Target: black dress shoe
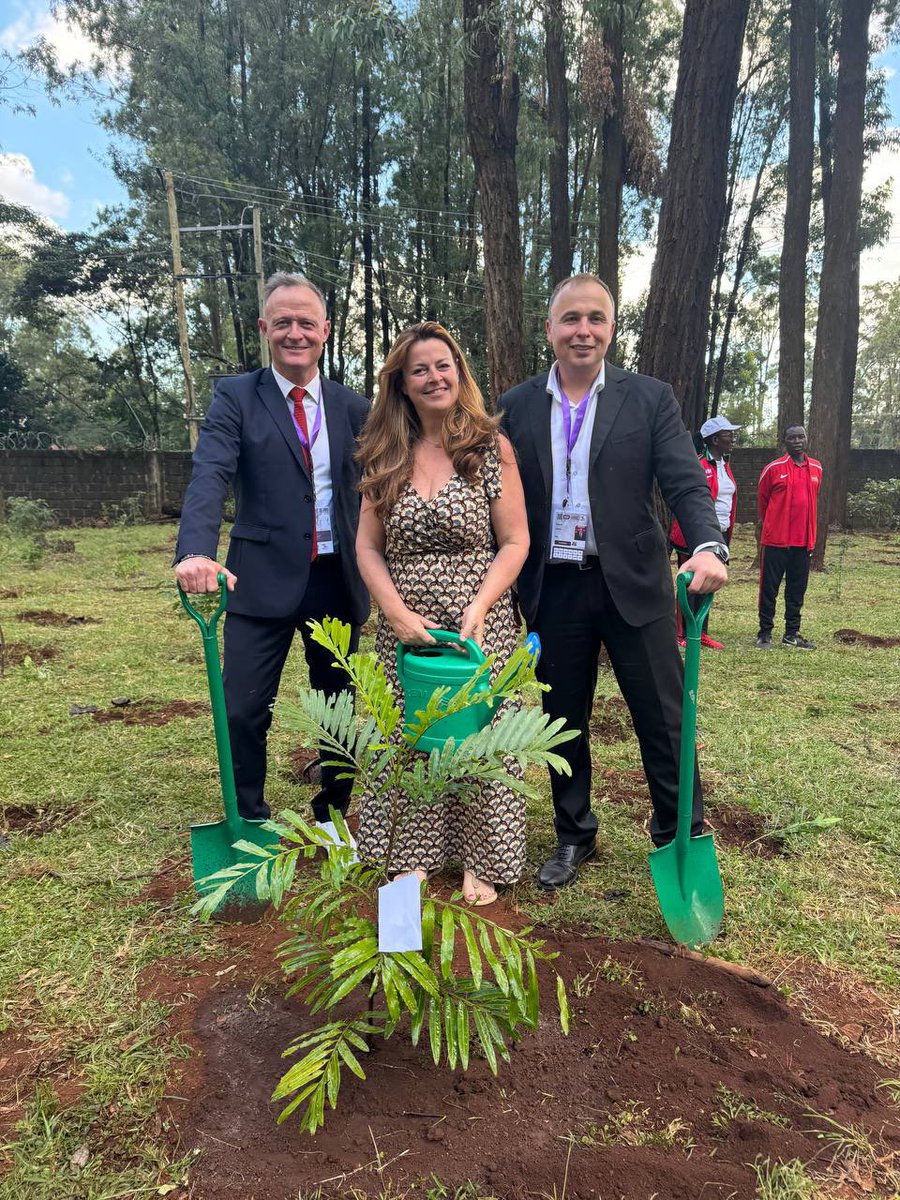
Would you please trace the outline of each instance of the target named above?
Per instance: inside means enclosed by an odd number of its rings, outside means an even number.
[[[594,857],[596,853],[596,842],[578,845],[564,844],[558,845],[555,855],[542,866],[537,874],[537,883],[542,889],[551,890],[567,886],[575,881],[580,866],[586,861]]]

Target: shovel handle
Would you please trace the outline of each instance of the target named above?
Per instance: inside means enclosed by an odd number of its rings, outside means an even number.
[[[218,621],[227,606],[227,586],[226,575],[220,571],[217,575],[217,581],[220,586],[220,594],[219,605],[208,621],[204,617],[192,604],[184,591],[178,583],[178,592],[182,605],[186,611],[197,623],[203,632],[204,637],[215,636],[215,629]]]
[[[235,839],[241,836],[241,820],[238,810],[223,681],[216,629],[217,623],[225,609],[227,600],[227,585],[225,573],[219,572],[216,578],[221,588],[218,607],[208,621],[191,603],[179,584],[178,591],[183,607],[201,628],[205,664],[212,711],[220,781],[225,817]]]
[[[686,636],[699,638],[703,623],[713,604],[714,594],[710,593],[703,596],[696,613],[691,607],[687,589],[688,585],[693,579],[693,571],[686,571],[678,574],[676,578],[677,598],[679,607],[685,622],[685,630]]]
[[[685,621],[686,646],[684,664],[684,683],[679,763],[679,785],[676,836],[675,840],[680,874],[686,869],[684,863],[691,834],[694,772],[696,752],[697,700],[700,659],[700,635],[703,621],[713,602],[713,594],[704,595],[696,614],[690,606],[686,585],[693,579],[693,572],[687,571],[678,575],[676,581],[678,603]]]

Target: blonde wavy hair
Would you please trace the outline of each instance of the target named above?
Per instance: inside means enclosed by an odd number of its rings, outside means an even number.
[[[424,321],[406,328],[394,342],[379,373],[378,395],[361,434],[357,458],[362,466],[361,492],[371,503],[379,519],[385,519],[411,477],[415,446],[421,435],[421,425],[414,407],[403,388],[403,376],[410,349],[418,342],[435,339],[442,341],[450,350],[458,370],[459,391],[456,403],[445,415],[441,433],[442,446],[452,459],[454,471],[470,483],[476,483],[486,450],[494,443],[499,419],[489,415],[483,398],[461,350],[451,335],[436,321]]]

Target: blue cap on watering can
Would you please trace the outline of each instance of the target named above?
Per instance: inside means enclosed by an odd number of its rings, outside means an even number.
[[[525,647],[533,659],[533,666],[536,667],[540,657],[541,649],[540,637],[535,631],[527,635],[525,643]]]

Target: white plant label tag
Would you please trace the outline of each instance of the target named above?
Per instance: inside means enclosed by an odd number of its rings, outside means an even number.
[[[378,947],[380,952],[420,951],[422,947],[421,884],[413,873],[402,877],[378,888]]]
[[[339,835],[335,825],[332,821],[316,822],[318,830],[326,834],[333,843],[339,846],[345,846],[348,844],[343,842]],[[349,840],[349,845],[352,851],[350,862],[355,864],[360,860],[357,851],[357,844],[352,834],[348,832]]]

